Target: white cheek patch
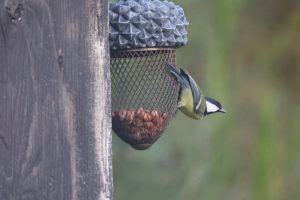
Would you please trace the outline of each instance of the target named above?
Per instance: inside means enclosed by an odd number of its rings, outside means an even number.
[[[211,103],[208,101],[206,101],[207,111],[207,113],[210,113],[218,111],[219,109],[216,105]]]

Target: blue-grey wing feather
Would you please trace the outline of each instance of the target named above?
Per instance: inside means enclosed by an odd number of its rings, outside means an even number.
[[[194,101],[193,100],[194,104],[194,109],[196,108],[201,100],[201,92],[197,84],[191,76],[183,70],[181,69],[180,68],[181,75],[187,79],[189,83],[190,87],[191,88]]]

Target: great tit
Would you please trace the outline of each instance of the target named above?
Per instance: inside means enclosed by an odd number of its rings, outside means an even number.
[[[180,69],[180,74],[177,70],[176,67],[170,64],[166,64],[167,68],[169,68],[171,74],[176,78],[180,85],[179,97],[178,102],[178,108],[186,115],[194,119],[200,119],[207,115],[219,112],[223,113],[227,112],[222,108],[222,106],[219,102],[212,98],[204,96],[202,92],[192,77],[186,72],[182,69]]]

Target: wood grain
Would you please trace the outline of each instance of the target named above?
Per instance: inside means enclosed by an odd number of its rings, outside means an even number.
[[[25,200],[81,200],[112,199],[111,123],[110,110],[110,84],[108,34],[108,0],[31,0],[6,0],[0,3],[0,156],[0,200],[20,199]]]

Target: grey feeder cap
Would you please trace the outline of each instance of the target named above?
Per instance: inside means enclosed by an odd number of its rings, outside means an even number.
[[[184,14],[183,9],[179,6],[174,4],[173,2],[156,0],[119,0],[118,2],[110,4],[109,9],[110,35],[109,33],[110,50],[132,49],[143,48],[177,48],[186,44],[188,40],[186,28],[189,24]]]

